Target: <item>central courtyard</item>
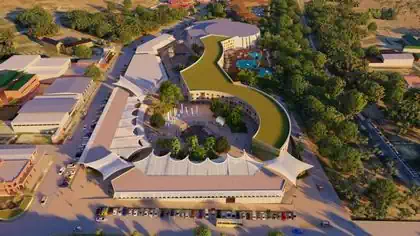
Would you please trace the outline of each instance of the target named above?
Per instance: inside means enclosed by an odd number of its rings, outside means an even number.
[[[212,35],[201,39],[205,49],[203,54],[199,60],[181,73],[190,91],[198,90],[217,91],[229,94],[238,98],[246,102],[254,108],[260,119],[260,127],[255,137],[256,140],[276,148],[281,148],[287,139],[290,127],[286,113],[275,101],[264,94],[248,87],[233,84],[230,79],[223,73],[222,69],[217,66],[217,60],[221,57],[223,49],[220,42],[226,39],[226,37]]]

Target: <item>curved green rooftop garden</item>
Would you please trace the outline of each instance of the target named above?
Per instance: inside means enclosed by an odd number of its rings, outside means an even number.
[[[254,138],[258,141],[276,148],[280,148],[286,141],[289,131],[289,124],[287,116],[283,110],[272,99],[257,91],[246,87],[235,85],[230,80],[221,70],[216,64],[222,53],[222,47],[220,43],[226,37],[216,36],[209,36],[202,39],[205,49],[204,53],[197,63],[182,71],[182,76],[190,90],[210,90],[228,93],[245,101],[255,109],[260,118],[260,128],[258,134]]]

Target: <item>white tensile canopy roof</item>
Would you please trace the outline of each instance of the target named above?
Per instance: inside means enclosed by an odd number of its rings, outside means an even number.
[[[224,126],[225,122],[225,119],[223,117],[219,116],[216,118],[216,121],[219,125]]]
[[[229,155],[224,159],[221,158],[214,160],[207,159],[201,162],[191,162],[187,156],[181,160],[177,160],[170,157],[170,153],[164,156],[157,156],[152,153],[149,156],[139,161],[134,162],[135,167],[140,170],[146,175],[159,175],[190,176],[203,175],[207,176],[218,175],[255,175],[262,167],[262,163],[259,163],[253,160],[246,154],[240,157],[232,157]]]
[[[104,180],[106,179],[116,172],[132,166],[133,166],[133,164],[122,159],[117,155],[116,154],[111,152],[106,156],[98,160],[92,162],[86,163],[84,163],[85,165],[94,169],[98,171],[102,174]]]
[[[146,97],[146,93],[148,93],[144,91],[140,88],[134,83],[125,77],[124,76],[120,76],[120,78],[114,85],[121,87],[130,91],[141,101]]]
[[[272,171],[282,174],[284,176],[295,185],[296,185],[296,180],[299,174],[306,170],[307,170],[313,167],[313,166],[301,161],[297,159],[287,152],[285,151],[286,152],[282,152],[281,156],[272,160],[266,161],[264,163],[264,167],[269,170]]]

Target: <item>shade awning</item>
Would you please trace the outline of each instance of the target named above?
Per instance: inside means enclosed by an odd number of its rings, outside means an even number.
[[[296,180],[299,174],[306,170],[307,170],[313,167],[313,166],[301,161],[297,159],[287,152],[282,152],[280,156],[272,160],[266,161],[264,163],[264,167],[269,170],[275,172],[282,174],[284,176],[295,185],[296,185]]]

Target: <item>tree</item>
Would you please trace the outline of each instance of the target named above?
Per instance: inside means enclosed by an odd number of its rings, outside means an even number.
[[[363,157],[363,154],[358,150],[354,148],[347,145],[344,145],[340,148],[335,150],[335,151],[330,157],[335,168],[340,170],[346,173],[354,175],[362,168],[362,163],[361,161]]]
[[[124,0],[123,3],[124,8],[127,9],[131,9],[132,7],[132,1],[130,0]]]
[[[199,146],[195,147],[195,148],[191,150],[190,155],[191,160],[204,160],[206,157],[206,153],[207,153],[205,149],[201,146]]]
[[[330,129],[335,129],[338,125],[341,122],[345,119],[344,115],[335,108],[336,107],[331,106],[327,106],[322,114],[322,115],[321,119],[325,122]]]
[[[215,151],[216,139],[213,137],[210,137],[206,138],[206,139],[204,143],[204,147],[207,152],[213,152]]]
[[[238,106],[237,106],[233,109],[232,109],[226,118],[226,122],[233,132],[239,132],[240,127],[243,123],[242,118],[243,120],[243,116],[241,108]]]
[[[229,152],[230,148],[230,146],[229,142],[226,137],[222,136],[223,137],[219,137],[216,141],[215,147],[215,151],[219,153],[225,153]]]
[[[316,67],[320,69],[324,68],[325,65],[327,61],[327,57],[324,53],[317,51],[314,56],[314,59],[313,60]]]
[[[372,45],[374,46],[369,46],[366,50],[365,55],[368,56],[372,57],[376,57],[380,55],[380,51],[376,45]]]
[[[398,73],[391,73],[387,75],[389,79],[385,84],[385,96],[384,101],[388,104],[398,103],[403,100],[404,95],[407,90],[407,87],[403,77]]]
[[[405,99],[403,100],[399,103],[392,105],[389,110],[390,110],[390,114],[391,118],[397,122],[400,122],[403,126],[404,127],[408,128],[414,125],[419,126],[420,124],[420,91],[409,96]]]
[[[164,126],[165,124],[165,120],[162,115],[161,113],[154,113],[150,118],[150,122],[151,126],[159,129],[160,128]]]
[[[126,45],[132,42],[133,37],[131,32],[127,31],[128,30],[123,30],[119,35],[119,40],[122,44]]]
[[[347,143],[357,143],[359,139],[360,135],[357,124],[351,121],[342,121],[336,131],[337,136],[344,142]]]
[[[367,104],[367,101],[364,94],[359,92],[355,89],[352,89],[344,94],[341,98],[341,101],[343,113],[349,116],[355,115],[361,112]]]
[[[78,46],[77,45],[74,49],[74,53],[77,57],[85,59],[93,57],[92,56],[92,49],[89,47],[82,45]]]
[[[141,234],[141,233],[137,231],[134,231],[129,235],[134,236],[143,236],[143,234]]]
[[[54,35],[59,31],[59,27],[54,23],[54,19],[52,15],[47,11],[43,8],[39,6],[34,7],[29,9],[26,9],[17,15],[16,19],[17,23],[24,27],[28,28],[28,33],[35,37],[39,37],[49,35]]]
[[[335,98],[337,97],[343,92],[346,85],[346,84],[345,80],[339,77],[335,76],[331,77],[326,83],[326,87],[328,94],[332,97],[330,98]]]
[[[211,236],[211,230],[207,227],[205,225],[201,225],[197,227],[194,230],[194,235],[197,236]]]
[[[310,95],[304,99],[304,110],[307,116],[307,117],[311,117],[320,118],[324,112],[325,110],[325,106],[320,100],[315,97],[311,95]]]
[[[368,24],[367,28],[369,32],[375,32],[377,29],[378,28],[376,23],[374,22],[372,22]]]
[[[282,232],[278,231],[271,231],[266,235],[271,236],[284,236],[286,235]]]
[[[320,154],[327,157],[331,157],[335,152],[343,146],[343,144],[341,140],[336,136],[334,135],[327,135],[329,136],[325,137],[318,142],[319,150]]]
[[[14,40],[15,36],[11,29],[0,29],[0,59],[10,56],[14,53],[15,53],[15,47]]]
[[[171,141],[170,147],[171,145],[170,149],[172,154],[176,156],[180,152],[181,148],[181,143],[179,139],[175,137],[175,139],[174,137]]]
[[[317,122],[311,126],[310,131],[310,135],[313,137],[315,141],[319,141],[320,140],[326,136],[328,131],[327,126],[321,121],[319,121]]]
[[[86,69],[84,75],[89,77],[93,78],[94,81],[98,81],[103,79],[103,75],[99,68],[94,64],[90,64]]]
[[[370,182],[366,192],[367,197],[369,198],[373,206],[376,211],[377,218],[384,218],[387,214],[389,208],[393,206],[393,205],[400,196],[397,188],[393,182],[389,179],[377,179],[371,182]]]
[[[96,236],[104,236],[105,235],[103,229],[97,229],[95,233]]]
[[[191,136],[186,139],[187,144],[190,149],[191,150],[192,150],[196,149],[199,145],[198,137],[195,135],[193,136]]]
[[[242,83],[247,84],[250,86],[255,86],[257,82],[257,80],[255,72],[248,70],[241,70],[237,75],[237,79],[242,82]]]
[[[368,101],[372,103],[376,103],[380,101],[384,98],[385,94],[385,88],[378,83],[374,81],[367,79],[366,79],[362,81],[359,86],[360,91],[364,93],[365,94]]]
[[[291,94],[297,97],[299,97],[303,95],[306,91],[309,86],[309,84],[304,78],[304,77],[298,74],[295,74],[290,77],[288,84],[288,88]]]
[[[168,104],[174,106],[184,99],[182,98],[184,98],[180,88],[176,86],[176,85],[169,81],[164,81],[161,86],[159,90],[160,95],[160,99],[163,103]]]
[[[108,1],[107,2],[107,9],[110,13],[111,12],[115,11],[117,7],[116,3],[111,0],[110,0]]]

